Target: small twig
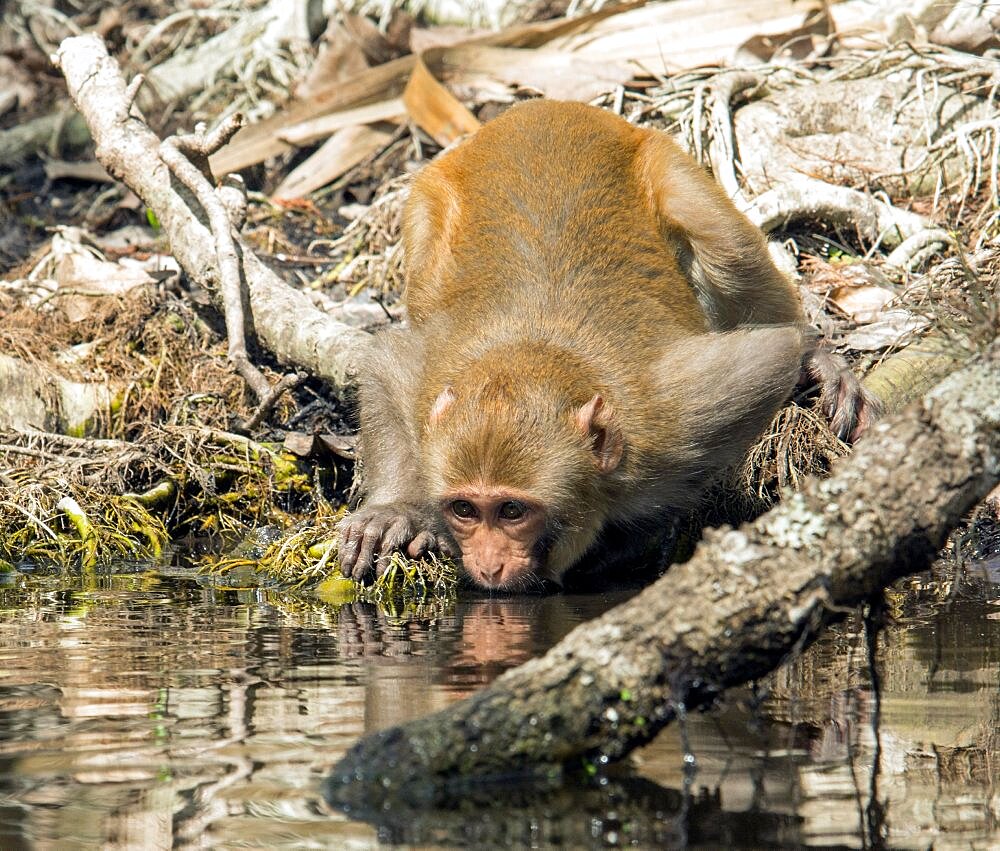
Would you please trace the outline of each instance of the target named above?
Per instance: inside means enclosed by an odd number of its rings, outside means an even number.
[[[37,458],[46,461],[53,461],[62,464],[72,464],[79,460],[69,456],[53,454],[42,450],[10,444],[0,444],[0,453],[8,452]]]
[[[140,73],[135,76],[128,84],[125,91],[125,103],[126,111],[131,111],[131,108],[140,89],[145,82],[145,76]]]
[[[32,512],[22,506],[10,501],[5,503],[24,515],[33,523],[46,533],[53,540],[58,540],[57,534],[42,520]]]
[[[290,373],[282,377],[265,395],[261,400],[256,411],[244,425],[245,429],[249,432],[258,427],[263,420],[269,415],[283,394],[305,380],[306,374]]]
[[[193,134],[180,135],[166,139],[160,144],[160,155],[175,176],[193,193],[207,215],[215,242],[220,274],[220,288],[223,302],[228,341],[228,359],[232,367],[244,380],[259,400],[264,400],[271,391],[266,378],[251,362],[247,353],[245,319],[243,309],[239,262],[229,216],[223,203],[209,179],[208,157],[228,141],[243,123],[241,117],[235,114],[210,133],[203,132],[200,128]]]

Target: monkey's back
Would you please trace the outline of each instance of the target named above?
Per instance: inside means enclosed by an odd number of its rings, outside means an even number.
[[[638,149],[650,134],[603,110],[578,104],[541,100],[518,105],[480,129],[476,135],[426,168],[415,180],[405,219],[408,282],[407,306],[414,325],[442,315],[450,316],[450,325],[505,335],[516,329],[543,338],[555,335],[570,342],[582,334],[591,348],[596,333],[607,338],[613,352],[630,339],[635,345],[654,335],[658,343],[707,330],[705,316],[654,213],[653,204],[636,166]]]

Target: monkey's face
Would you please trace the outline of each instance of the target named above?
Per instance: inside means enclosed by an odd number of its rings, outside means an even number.
[[[524,492],[507,489],[466,488],[445,495],[441,503],[442,514],[461,550],[463,567],[476,583],[488,589],[509,589],[526,587],[537,574],[540,564],[540,545],[545,536],[546,516],[543,507]]]
[[[464,569],[476,583],[488,589],[527,590],[547,579],[558,582],[568,565],[592,543],[602,525],[601,480],[617,467],[625,446],[613,413],[598,393],[584,403],[566,404],[557,392],[512,380],[505,382],[488,381],[469,388],[460,383],[446,386],[432,405],[423,437],[424,467],[428,489],[461,552]]]

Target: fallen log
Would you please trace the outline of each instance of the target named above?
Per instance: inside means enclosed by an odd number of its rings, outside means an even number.
[[[725,689],[763,676],[815,639],[824,625],[899,578],[926,568],[961,517],[1000,481],[1000,345],[998,341],[901,412],[877,424],[827,480],[813,480],[773,510],[741,528],[709,531],[690,562],[677,566],[632,600],[577,628],[547,654],[503,675],[485,690],[434,715],[366,737],[350,749],[328,779],[327,799],[354,812],[440,803],[473,781],[512,777],[550,778],[571,765],[597,767],[618,760],[689,710],[711,706]]]

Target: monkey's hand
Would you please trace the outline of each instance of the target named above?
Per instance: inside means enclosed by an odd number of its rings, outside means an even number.
[[[398,550],[413,558],[417,558],[431,550],[437,550],[451,555],[449,542],[434,532],[426,511],[410,503],[396,502],[387,504],[366,505],[346,517],[338,526],[340,541],[338,553],[341,573],[346,577],[360,581],[370,574],[382,575],[388,567],[391,555]]]
[[[854,442],[879,418],[882,412],[880,402],[862,386],[843,358],[828,351],[817,345],[804,359],[804,368],[809,380],[819,385],[821,405],[830,422],[831,430],[842,440]]]

